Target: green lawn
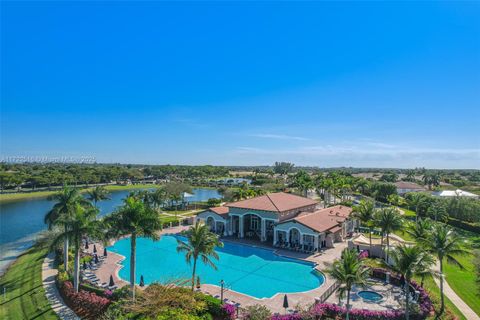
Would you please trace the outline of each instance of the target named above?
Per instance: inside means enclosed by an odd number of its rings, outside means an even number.
[[[456,256],[457,260],[463,265],[465,269],[462,269],[452,264],[444,263],[444,270],[447,282],[451,287],[462,299],[466,303],[480,316],[480,296],[475,281],[475,277],[473,261],[474,256],[470,254],[463,256]],[[476,234],[456,228],[459,233],[470,241],[469,249],[476,248],[480,248],[480,235]]]
[[[431,276],[425,278],[424,287],[427,291],[433,302],[435,310],[438,311],[440,308],[440,289],[436,284]],[[456,316],[460,320],[467,320],[454,304],[445,296],[446,312],[449,313],[449,312]],[[414,279],[420,283],[420,278]],[[436,319],[434,315],[433,317],[429,317],[429,319]],[[444,316],[443,318],[447,319],[449,318]]]
[[[35,246],[20,257],[8,270],[0,279],[0,286],[2,294],[0,308],[0,319],[59,319],[50,306],[45,296],[41,278],[41,265],[48,250],[39,246]],[[3,288],[7,287],[6,299],[3,298]]]
[[[52,195],[58,192],[60,190],[55,190],[53,191],[43,191],[12,193],[8,193],[0,194],[0,202],[4,202],[22,200],[40,198],[44,198]],[[104,187],[109,191],[132,190],[139,189],[152,188],[156,188],[160,185],[148,184],[137,184],[133,185],[109,185]],[[85,188],[81,190],[82,193],[86,192],[92,188]]]
[[[475,276],[473,262],[473,255],[467,255],[465,256],[458,256],[457,258],[461,264],[466,268],[462,269],[455,265],[444,263],[444,272],[446,276],[446,280],[450,286],[462,300],[472,308],[476,313],[480,315],[480,296],[478,293],[478,288],[475,282]],[[469,248],[480,248],[480,236],[473,233],[458,228],[454,228],[460,235],[471,242]],[[403,231],[398,231],[394,233],[408,241],[414,241],[410,235]],[[432,280],[432,284],[435,285],[435,284]]]

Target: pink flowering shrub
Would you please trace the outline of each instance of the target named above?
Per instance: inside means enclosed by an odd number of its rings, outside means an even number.
[[[369,254],[367,250],[365,250],[361,251],[358,255],[358,259],[364,259],[369,257]]]
[[[62,296],[66,303],[80,315],[85,318],[92,319],[103,313],[107,308],[111,302],[110,300],[104,297],[99,296],[92,292],[81,290],[77,293],[75,293],[72,283],[69,281],[65,281],[61,286],[60,291]]]
[[[271,320],[302,320],[303,318],[304,317],[300,314],[289,314],[285,315],[275,315],[271,317]]]
[[[227,303],[222,305],[222,312],[224,315],[226,320],[234,320],[235,318],[236,310],[234,305]]]

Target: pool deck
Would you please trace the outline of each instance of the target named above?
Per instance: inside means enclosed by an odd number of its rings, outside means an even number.
[[[272,250],[282,256],[304,260],[316,263],[318,270],[322,271],[336,259],[338,259],[343,249],[347,247],[347,242],[335,243],[335,248],[328,249],[321,253],[311,255],[274,248],[259,242],[240,239],[227,238],[222,240],[248,245],[252,245]],[[283,306],[283,300],[284,294],[280,293],[270,298],[260,299],[237,292],[229,290],[224,290],[224,299],[228,299],[230,303],[238,303],[243,307],[251,305],[260,304],[264,305],[269,308],[272,312],[284,312]],[[108,282],[111,275],[113,276],[115,284],[119,287],[127,285],[129,283],[121,279],[118,274],[121,267],[122,256],[109,251],[107,257],[95,273],[101,282]],[[298,306],[308,306],[314,303],[316,298],[320,296],[333,282],[327,274],[325,274],[325,282],[317,288],[306,292],[294,293],[287,293],[289,304],[292,309]],[[211,295],[220,297],[220,287],[209,284],[202,284],[200,290],[203,292]],[[188,229],[188,226],[180,226],[162,230],[160,234],[175,234]],[[96,245],[99,253],[103,253],[103,246],[97,243]],[[93,247],[92,244],[87,251],[92,254]]]

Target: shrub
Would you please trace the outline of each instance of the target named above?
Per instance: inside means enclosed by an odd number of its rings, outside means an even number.
[[[242,319],[249,320],[263,320],[268,319],[272,316],[270,310],[266,307],[262,305],[253,305],[251,306],[246,307],[242,313]]]
[[[236,309],[234,305],[230,304],[223,304],[221,308],[222,308],[223,319],[228,320],[233,320],[237,317],[235,315],[236,313]]]
[[[72,283],[69,281],[65,281],[60,289],[63,298],[70,307],[82,315],[86,318],[95,318],[102,314],[108,307],[111,302],[109,299],[99,296],[94,293],[83,290],[80,290],[77,294],[74,290]]]
[[[200,293],[196,296],[201,300],[202,300],[206,303],[208,312],[214,316],[215,316],[219,317],[224,315],[222,307],[222,303],[223,302],[218,299],[208,295],[200,294]]]
[[[202,320],[204,319],[200,317],[195,315],[190,314],[186,311],[181,309],[175,308],[176,309],[168,308],[163,308],[158,311],[158,312],[157,316],[152,319],[161,320],[173,320],[171,319],[180,320]]]

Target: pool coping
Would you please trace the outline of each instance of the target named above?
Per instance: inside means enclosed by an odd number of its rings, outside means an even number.
[[[278,249],[274,249],[266,247],[253,245],[251,244],[238,242],[228,239],[222,239],[222,242],[229,242],[234,244],[256,248],[256,249],[267,250],[280,257],[291,260],[295,260],[308,263],[312,265],[312,268],[322,276],[324,281],[318,286],[312,289],[304,291],[288,292],[278,292],[270,297],[266,297],[258,298],[242,292],[231,289],[225,289],[225,292],[232,292],[250,299],[261,302],[266,300],[270,300],[283,295],[308,294],[323,287],[327,286],[329,280],[325,273],[318,268],[319,263],[297,257],[288,256],[283,254],[280,254]],[[119,272],[125,266],[121,263],[127,258],[125,256],[113,251],[109,251],[110,254],[116,255],[121,258],[114,263],[116,267],[114,271],[115,277],[126,285],[130,285],[130,282],[120,277]],[[110,242],[108,246],[110,247],[115,245],[115,243],[121,240],[130,238],[130,236],[124,236]],[[181,235],[181,231],[173,232],[163,233],[160,235],[171,236]],[[220,289],[221,287],[216,284],[205,283],[204,285],[215,287]],[[148,285],[145,285],[146,288]]]

